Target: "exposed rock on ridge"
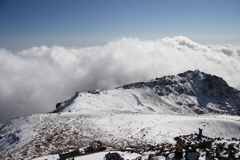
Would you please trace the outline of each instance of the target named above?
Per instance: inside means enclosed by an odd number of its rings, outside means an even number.
[[[180,106],[192,108],[193,111],[198,114],[209,113],[219,113],[223,114],[224,113],[234,115],[240,115],[240,91],[231,87],[221,78],[214,75],[207,74],[198,70],[193,71],[189,71],[179,74],[175,76],[167,76],[146,82],[139,82],[125,85],[118,88],[129,89],[147,87],[153,89],[158,96],[164,97],[170,101]]]
[[[138,82],[125,85],[112,90],[103,90],[91,91],[84,93],[77,93],[70,99],[64,102],[60,103],[54,113],[63,112],[87,112],[92,110],[96,111],[117,112],[152,112],[172,114],[181,114],[185,115],[192,114],[221,114],[240,115],[240,91],[231,87],[221,78],[214,75],[207,74],[198,70],[193,71],[189,71],[176,75],[166,76],[145,82]]]

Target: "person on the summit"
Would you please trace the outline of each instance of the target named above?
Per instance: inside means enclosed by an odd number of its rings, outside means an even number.
[[[202,140],[202,133],[203,129],[199,128],[199,133],[197,137],[197,140]]]

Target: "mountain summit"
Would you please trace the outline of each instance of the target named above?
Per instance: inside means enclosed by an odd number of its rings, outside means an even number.
[[[166,76],[145,82],[138,82],[124,85],[112,90],[99,90],[89,91],[86,93],[76,93],[76,95],[70,99],[57,105],[57,109],[53,113],[68,111],[69,112],[86,112],[90,109],[102,111],[133,112],[151,112],[164,113],[187,114],[203,114],[212,113],[221,114],[240,115],[240,91],[231,87],[221,78],[214,75],[207,74],[198,70],[193,71],[189,71],[176,75]]]

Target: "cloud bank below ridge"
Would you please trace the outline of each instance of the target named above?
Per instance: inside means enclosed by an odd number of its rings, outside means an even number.
[[[0,84],[0,121],[20,116],[24,116],[34,113],[49,112],[54,109],[57,102],[63,101],[71,97],[78,91],[82,92],[94,89],[109,89],[132,82],[149,80],[158,77],[177,74],[185,71],[198,69],[202,71],[222,77],[231,86],[240,89],[240,47],[228,45],[215,46],[211,45],[202,45],[194,42],[187,38],[179,35],[178,37],[168,38],[152,41],[148,40],[141,40],[137,38],[123,38],[119,40],[112,41],[103,46],[98,46],[79,48],[69,48],[61,46],[56,46],[48,47],[44,46],[31,48],[15,52],[1,48],[0,51],[0,71],[1,75]]]

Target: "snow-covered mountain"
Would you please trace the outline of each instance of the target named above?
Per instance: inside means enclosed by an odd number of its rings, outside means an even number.
[[[90,91],[87,93],[76,93],[76,95],[67,101],[58,104],[58,108],[53,113],[68,111],[71,112],[92,112],[92,110],[99,111],[107,111],[111,110],[115,111],[138,112],[146,112],[186,114],[199,114],[214,113],[236,115],[240,115],[240,91],[237,90],[229,86],[222,78],[195,70],[196,71],[189,71],[173,76],[166,76],[145,82],[140,82],[128,84],[113,90],[102,90]]]
[[[24,158],[29,159],[40,156],[86,146],[90,142],[94,140],[100,140],[108,145],[116,148],[120,148],[130,144],[139,145],[145,144],[174,143],[173,137],[183,134],[188,134],[197,132],[199,127],[204,128],[204,134],[211,137],[221,137],[228,138],[235,137],[239,138],[240,118],[240,91],[230,87],[227,84],[223,79],[195,70],[197,71],[189,71],[173,76],[167,76],[144,82],[140,82],[129,84],[110,90],[100,90],[90,91],[83,93],[77,93],[70,99],[56,105],[56,110],[51,113],[45,114],[37,114],[26,117],[23,117],[0,123],[0,159],[17,159]]]

